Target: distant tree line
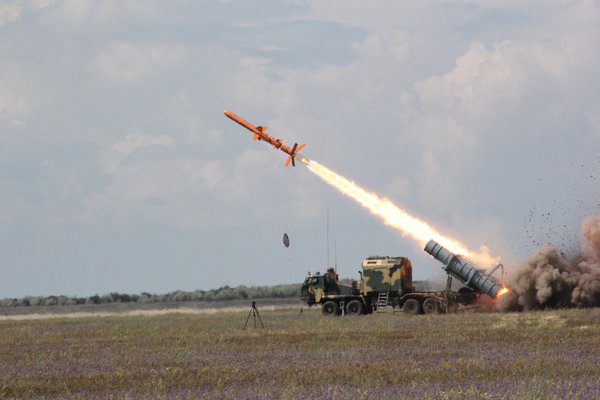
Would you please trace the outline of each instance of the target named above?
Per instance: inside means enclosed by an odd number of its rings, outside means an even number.
[[[189,291],[178,290],[165,294],[154,294],[146,292],[139,294],[128,294],[113,292],[108,294],[83,297],[59,295],[41,296],[27,296],[21,299],[13,298],[7,298],[0,300],[0,307],[56,306],[91,304],[130,303],[152,303],[171,302],[204,301],[242,300],[251,299],[282,298],[299,297],[301,284],[282,284],[273,286],[238,286],[233,288],[226,285],[217,289]]]

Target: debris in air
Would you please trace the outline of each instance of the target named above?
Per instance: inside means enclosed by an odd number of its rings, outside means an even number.
[[[286,248],[289,247],[290,243],[288,234],[286,233],[284,233],[283,238],[283,243]]]

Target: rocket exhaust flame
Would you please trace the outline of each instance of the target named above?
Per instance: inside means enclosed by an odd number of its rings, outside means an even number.
[[[378,217],[387,225],[399,230],[403,236],[408,236],[416,240],[422,247],[431,238],[452,252],[472,260],[477,263],[489,265],[497,263],[498,259],[491,257],[487,248],[483,247],[479,253],[471,251],[461,242],[443,235],[426,222],[415,217],[397,206],[388,199],[380,197],[363,189],[355,183],[334,172],[314,161],[301,157],[301,162],[306,165],[309,170],[326,182],[354,200],[367,209],[374,215]]]

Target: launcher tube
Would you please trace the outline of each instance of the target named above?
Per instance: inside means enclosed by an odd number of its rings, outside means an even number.
[[[459,257],[447,250],[434,240],[430,240],[426,245],[424,250],[436,259],[445,265],[444,269],[455,278],[462,282],[467,286],[471,288],[486,294],[495,299],[501,287],[492,277],[485,274],[469,263],[461,260]]]

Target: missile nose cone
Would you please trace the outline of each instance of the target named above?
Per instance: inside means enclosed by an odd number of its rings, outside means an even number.
[[[224,110],[224,115],[230,119],[233,120],[237,122],[237,115],[232,112],[228,110]]]

